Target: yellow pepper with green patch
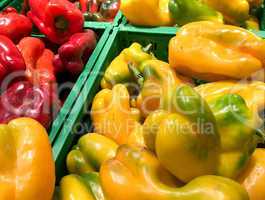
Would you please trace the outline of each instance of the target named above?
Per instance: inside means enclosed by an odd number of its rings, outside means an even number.
[[[78,142],[74,147],[72,151],[68,154],[67,159],[67,167],[69,172],[72,173],[77,174],[81,174],[94,171],[99,171],[101,164],[105,161],[115,156],[118,145],[113,141],[105,136],[94,133],[90,133],[81,137]]]
[[[127,146],[128,145],[123,145],[118,150],[116,157],[104,163],[101,168],[100,173],[100,178],[102,185],[104,191],[109,200],[190,200],[200,199],[203,200],[209,199],[220,200],[249,200],[247,193],[241,185],[233,180],[222,177],[214,176],[202,176],[196,178],[184,186],[176,185],[177,182],[171,174],[163,168],[155,156],[145,149]]]

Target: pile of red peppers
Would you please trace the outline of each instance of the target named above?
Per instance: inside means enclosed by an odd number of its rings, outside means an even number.
[[[79,2],[77,3],[84,14],[86,20],[91,21],[101,21],[112,22],[114,19],[119,10],[120,6],[120,0],[79,0]]]
[[[58,83],[58,75],[67,73],[69,77],[78,77],[96,46],[97,41],[97,37],[94,31],[90,30],[83,30],[84,20],[84,15],[81,10],[76,7],[75,3],[67,0],[25,0],[22,11],[19,13],[15,8],[9,7],[0,13],[0,84],[1,88],[0,99],[0,123],[7,123],[13,119],[20,117],[30,117],[37,120],[48,129],[62,105],[58,88],[63,82]],[[42,37],[31,37],[33,26],[37,28]],[[64,81],[67,82],[67,75]]]

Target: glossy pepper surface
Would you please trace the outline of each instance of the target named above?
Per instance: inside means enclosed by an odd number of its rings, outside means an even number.
[[[111,63],[107,68],[104,74],[104,76],[101,82],[101,87],[103,88],[107,88],[111,89],[115,84],[120,84],[118,83],[126,84],[131,82],[135,82],[135,79],[129,68],[129,63],[136,67],[138,70],[140,65],[140,64],[146,60],[153,59],[154,59],[153,54],[152,56],[149,52],[151,46],[149,44],[146,48],[141,45],[138,43],[133,43],[130,47],[123,50]]]
[[[222,96],[214,101],[210,106],[189,86],[180,86],[175,92],[173,99],[176,112],[164,113],[149,116],[146,120],[145,126],[147,127],[147,130],[156,130],[158,132],[144,133],[152,139],[155,134],[155,150],[160,161],[169,171],[182,181],[187,182],[198,176],[210,174],[215,174],[231,178],[236,178],[247,164],[257,144],[256,131],[256,124],[251,112],[246,105],[244,101],[240,96],[231,94]],[[159,125],[153,124],[161,122]]]
[[[205,199],[228,200],[249,200],[248,195],[244,188],[237,183],[227,178],[215,176],[205,176],[199,177],[193,180],[186,185],[178,188],[170,183],[169,180],[175,180],[161,165],[154,155],[144,149],[138,148],[133,148],[125,145],[120,147],[115,158],[104,163],[100,171],[100,178],[103,190],[109,200],[124,200],[124,197],[129,200],[174,200]],[[167,181],[161,179],[161,176],[167,177]]]
[[[7,37],[3,35],[0,35],[0,82],[2,82],[5,77],[9,74],[13,72],[19,71],[22,72],[26,69],[26,66],[23,58],[21,54],[14,43]]]
[[[9,7],[0,13],[0,35],[4,35],[6,36],[16,43],[19,42],[22,38],[30,35],[32,31],[32,24],[29,18],[23,15],[18,13],[17,10],[11,7]]]
[[[264,191],[265,177],[265,150],[260,148],[257,148],[254,153],[249,163],[246,168],[240,176],[238,180],[243,186],[247,191],[249,195],[251,200],[263,200],[265,197]]]
[[[79,176],[80,175],[73,175],[75,174],[68,175],[62,178],[60,185],[59,199],[62,200],[103,200],[107,199],[104,194],[102,190],[98,173],[93,173],[89,172],[91,173],[86,173]]]
[[[238,27],[211,22],[194,22],[183,26],[173,39],[171,39],[169,46],[169,64],[180,73],[200,79],[211,81],[233,79],[240,79],[251,76],[253,73],[264,69],[265,41],[252,33],[244,29]]]
[[[112,158],[116,155],[116,151],[118,147],[118,145],[113,141],[105,136],[94,133],[90,133],[85,135],[80,138],[76,146],[74,146],[73,150],[68,154],[67,159],[67,167],[69,172],[72,173],[76,174],[80,174],[93,171],[99,171],[99,169],[102,163],[107,160]]]
[[[237,94],[241,96],[245,101],[248,107],[252,112],[259,124],[262,124],[262,120],[260,118],[259,113],[263,111],[265,108],[265,83],[263,82],[256,81],[249,83],[243,83],[245,82],[239,83],[231,81],[218,81],[220,82],[216,82],[204,84],[197,87],[195,89],[208,103],[212,102],[224,95],[227,94]]]
[[[74,75],[77,75],[81,73],[84,67],[93,51],[95,47],[97,42],[96,38],[96,34],[91,30],[87,30],[86,32],[82,33],[77,33],[71,36],[69,40],[69,41],[64,44],[58,49],[58,53],[55,57],[53,62],[55,67],[56,72],[60,72],[65,70],[64,69]]]
[[[94,127],[95,127],[95,132],[102,134],[112,139],[119,144],[123,144],[127,143],[129,137],[132,131],[137,127],[138,123],[135,118],[134,109],[130,107],[130,97],[127,88],[121,84],[116,84],[112,90],[108,89],[104,89],[99,92],[95,97],[92,104],[91,115]]]
[[[169,107],[169,101],[171,101],[172,92],[172,88],[175,88],[183,82],[177,75],[173,69],[169,65],[169,64],[162,61],[156,60],[147,60],[142,63],[139,68],[143,79],[140,93],[137,99],[138,108],[141,110],[142,114],[146,117],[152,112],[162,107]]]
[[[202,0],[202,2],[206,4],[216,10],[222,13],[226,22],[237,25],[242,25],[249,17],[250,6],[248,1],[246,0],[236,0],[232,1],[226,0]]]
[[[55,184],[55,166],[53,161],[51,148],[46,130],[40,124],[34,120],[29,118],[18,118],[5,125],[0,125],[0,144],[1,148],[0,155],[0,160],[1,164],[0,171],[1,176],[0,181],[0,199],[7,200],[37,200],[35,199],[44,200],[51,200]]]
[[[45,100],[45,95],[43,91],[38,87],[34,87],[30,82],[26,81],[20,81],[13,84],[5,91],[1,94],[0,111],[0,123],[8,123],[9,121],[19,117],[29,117],[34,119],[41,123],[41,124],[47,128],[49,127],[51,120],[50,109],[48,113],[45,109],[47,107],[47,103]]]
[[[82,13],[74,4],[67,0],[29,0],[30,12],[29,10],[28,15],[41,32],[47,36],[53,43],[61,44],[68,41],[71,35],[75,33],[82,32],[83,28],[84,20]]]
[[[213,21],[222,23],[223,22],[223,18],[222,14],[216,11],[216,10],[199,0],[169,0],[169,8],[172,18],[174,18],[174,22],[178,25],[182,26],[190,22],[199,21]]]
[[[126,17],[130,22],[131,23],[135,25],[150,26],[166,26],[173,25],[173,21],[170,15],[169,9],[168,6],[169,0],[121,0],[121,4],[120,9]],[[141,6],[141,9],[139,9],[139,6]]]
[[[52,51],[48,49],[45,49],[45,45],[40,39],[31,37],[26,37],[19,42],[18,47],[25,61],[26,65],[26,78],[34,87],[39,88],[42,92],[43,104],[41,109],[41,113],[35,113],[37,114],[44,115],[48,116],[49,120],[47,120],[47,124],[42,124],[47,127],[48,127],[50,123],[53,118],[57,113],[60,107],[60,102],[57,91],[57,85],[55,73],[53,63],[54,55]]]

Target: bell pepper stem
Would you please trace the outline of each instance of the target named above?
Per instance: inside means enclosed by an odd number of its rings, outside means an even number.
[[[55,19],[55,27],[58,29],[63,31],[67,29],[69,24],[68,25],[68,21],[62,16],[57,16]]]
[[[128,63],[128,66],[129,70],[133,75],[136,79],[138,84],[139,84],[142,89],[144,82],[144,78],[140,72],[132,63]]]
[[[151,43],[149,44],[145,47],[142,48],[142,50],[146,53],[150,54],[153,46]]]

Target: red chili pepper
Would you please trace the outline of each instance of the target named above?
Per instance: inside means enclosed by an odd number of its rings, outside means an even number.
[[[71,35],[78,32],[82,32],[83,28],[84,20],[82,13],[74,4],[67,0],[29,0],[30,12],[29,10],[28,15],[43,34],[45,34],[48,38],[48,39],[57,44],[61,44],[65,42],[69,39]]]
[[[61,46],[58,51],[58,55],[55,56],[54,61],[55,70],[58,72],[62,71],[65,69],[71,73],[71,74],[76,75],[82,72],[84,65],[88,60],[96,45],[96,34],[91,30],[87,30],[87,32],[81,33],[77,33],[72,36],[69,41]]]
[[[23,15],[19,14],[15,8],[9,7],[4,10],[4,11],[0,13],[0,34],[8,37],[13,41],[16,43],[22,38],[30,35],[32,31],[32,24],[29,18]]]
[[[0,82],[10,73],[17,71],[24,71],[26,68],[24,61],[24,60],[21,54],[14,43],[8,38],[6,36],[0,35]]]

